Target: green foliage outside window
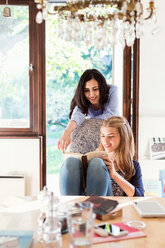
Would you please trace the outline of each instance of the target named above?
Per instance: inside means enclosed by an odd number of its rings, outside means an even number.
[[[101,71],[110,85],[112,77],[112,50],[97,50],[93,47],[87,48],[86,47],[83,41],[79,44],[75,44],[74,42],[68,41],[67,42],[58,38],[58,22],[57,17],[50,16],[47,20],[46,30],[46,36],[47,42],[46,46],[47,62],[46,60],[47,68],[47,114],[47,173],[50,174],[54,173],[58,173],[62,163],[62,152],[58,151],[57,146],[57,142],[68,122],[68,118],[70,103],[77,85],[80,77],[83,72],[87,69],[91,68],[95,68]]]
[[[0,63],[0,96],[1,94],[0,103],[0,118],[5,119],[29,119],[29,72],[28,68],[29,64],[29,11],[27,6],[10,6],[12,16],[7,18],[3,17],[2,13],[5,5],[0,5]]]

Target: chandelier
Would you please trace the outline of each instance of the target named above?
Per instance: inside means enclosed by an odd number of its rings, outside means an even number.
[[[127,45],[128,46],[133,46],[135,38],[139,38],[143,35],[143,31],[144,23],[148,20],[156,21],[154,2],[153,0],[148,0],[148,5],[145,9],[140,0],[68,0],[65,2],[54,0],[33,0],[37,3],[37,7],[39,10],[36,16],[36,22],[41,24],[43,20],[45,20],[48,14],[56,14],[58,17],[58,36],[63,39],[67,41],[72,41],[79,42],[82,40],[84,40],[87,46],[94,46],[98,49],[101,49],[117,43],[117,39],[120,42],[123,48]],[[50,10],[50,5],[54,4],[57,4],[53,6],[53,11]]]

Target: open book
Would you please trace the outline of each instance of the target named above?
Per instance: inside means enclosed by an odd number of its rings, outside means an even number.
[[[89,152],[84,154],[79,153],[75,153],[67,152],[63,154],[64,159],[67,159],[69,157],[73,157],[77,158],[81,161],[83,174],[83,187],[85,192],[86,186],[86,177],[88,164],[91,159],[96,158],[102,158],[108,154],[104,151],[91,151],[93,152]]]
[[[104,151],[91,151],[93,152],[84,153],[86,154],[77,153],[65,152],[63,155],[64,159],[68,158],[69,157],[73,157],[77,158],[82,161],[82,157],[86,157],[87,158],[87,162],[89,162],[91,159],[96,158],[102,158],[108,154]]]

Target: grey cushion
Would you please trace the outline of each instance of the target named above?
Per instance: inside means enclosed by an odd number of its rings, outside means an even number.
[[[95,119],[86,119],[79,128],[73,131],[71,135],[71,141],[70,146],[69,148],[70,152],[79,153],[86,153],[92,151],[93,151],[98,148],[100,141],[100,128],[102,124],[103,120]]]

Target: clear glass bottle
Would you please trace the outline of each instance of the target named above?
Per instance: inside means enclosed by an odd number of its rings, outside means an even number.
[[[57,213],[58,203],[59,203],[58,198],[54,196],[53,192],[51,192],[47,204],[46,215],[46,219],[43,225],[43,242],[45,247],[57,248],[61,248],[62,246],[61,228],[61,224],[58,219],[57,217]]]

